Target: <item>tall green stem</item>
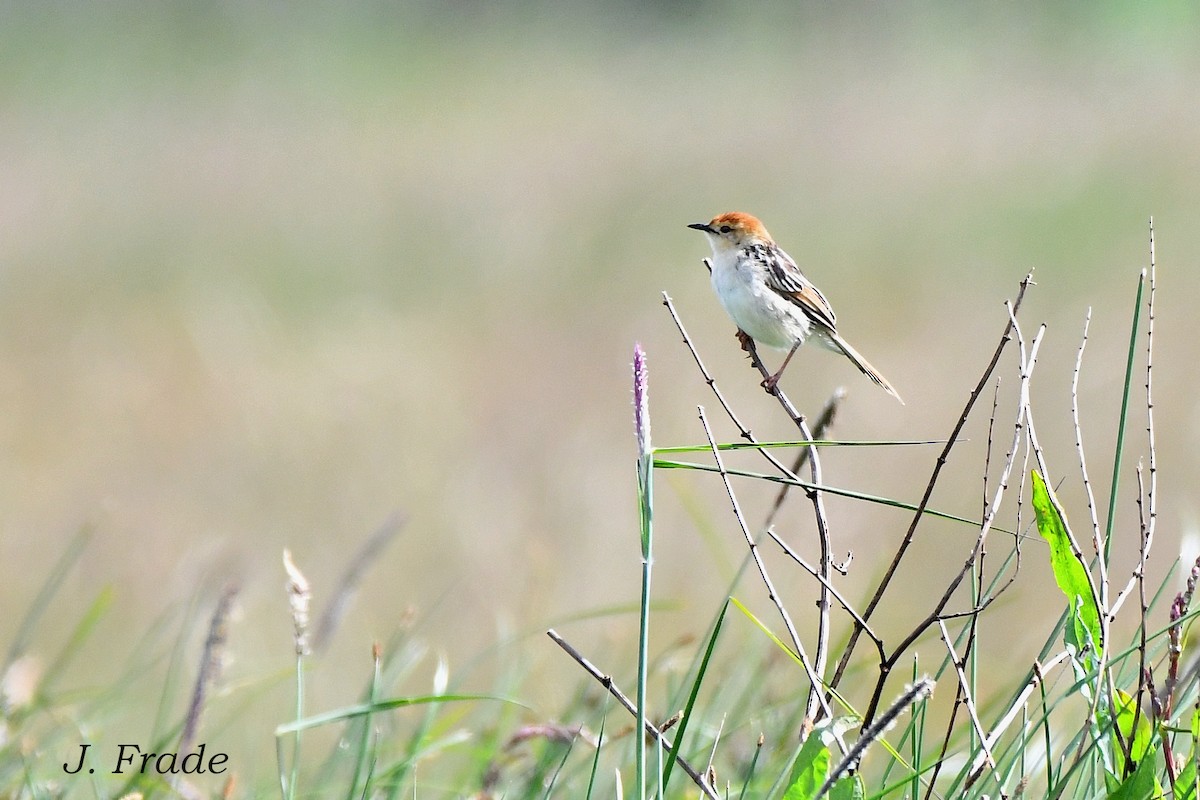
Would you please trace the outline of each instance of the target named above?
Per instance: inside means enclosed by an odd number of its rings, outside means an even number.
[[[1115,513],[1123,451],[1123,445],[1138,336],[1140,317],[1146,274],[1144,270],[1139,274],[1135,306],[1132,321],[1129,346],[1120,413],[1118,421],[1110,494],[1105,533],[1104,556],[1105,564],[1109,559],[1114,525]]]
[[[652,477],[653,467],[648,400],[648,377],[645,354],[640,345],[635,343],[633,365],[634,379],[635,429],[638,447],[638,489],[642,567],[642,581],[640,603],[640,624],[638,654],[636,756],[637,797],[643,800],[647,797],[646,778],[646,690],[648,679],[649,612],[652,563],[652,514],[653,510]]]

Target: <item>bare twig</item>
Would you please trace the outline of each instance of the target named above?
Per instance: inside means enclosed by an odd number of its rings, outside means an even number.
[[[704,381],[710,388],[721,407],[739,432],[739,436],[747,442],[757,445],[758,441],[749,428],[744,425],[727,400],[704,363],[681,320],[669,295],[663,291],[663,302],[699,370]],[[800,482],[796,473],[803,464],[803,455],[810,448],[803,448],[801,460],[790,470],[768,448],[758,447],[755,449],[788,480]],[[826,425],[832,420],[833,412],[828,404],[826,408],[829,413],[829,420]],[[711,263],[705,258],[704,263],[711,270]],[[830,404],[836,407],[835,399],[831,399]],[[785,488],[790,484],[784,483]],[[823,413],[822,420],[826,419]]]
[[[1149,223],[1150,238],[1149,242],[1150,256],[1147,344],[1146,387],[1149,480],[1147,495],[1148,507],[1148,517],[1146,542],[1147,555],[1154,540],[1157,515],[1157,470],[1153,396],[1152,391],[1153,338],[1155,315],[1154,304],[1156,288],[1156,272],[1154,242],[1153,218]]]
[[[1001,377],[998,375],[994,388],[992,409],[989,418],[985,454],[982,481],[982,509],[981,514],[986,515],[990,503],[989,480],[991,466],[994,429],[998,406]]]
[[[829,398],[812,430],[813,437],[817,439],[823,439],[831,426],[841,402],[846,396],[845,390],[839,387]],[[784,482],[778,492],[771,508],[763,525],[763,529],[770,529],[793,485]],[[805,447],[800,450],[791,468],[791,473],[798,474],[809,457],[811,448]]]
[[[713,377],[706,367],[679,316],[669,295],[663,291],[663,302],[699,370],[704,381],[713,393],[722,408],[738,430],[740,437],[748,442],[757,444],[757,441],[748,427],[743,424],[724,396]],[[758,452],[784,474],[792,474],[794,470],[789,471],[767,448],[758,448]]]
[[[1095,608],[1102,623],[1102,640],[1099,644],[1102,648],[1107,640],[1106,609],[1101,603],[1099,589],[1087,566],[1087,562],[1078,541],[1070,527],[1066,514],[1055,495],[1051,492],[1050,500],[1063,523],[1063,527],[1074,558],[1083,566],[1088,582],[1090,594],[1089,600]],[[1022,401],[1025,405],[1025,415],[1027,423],[1027,435],[1039,471],[1048,485],[1052,485],[1051,475],[1037,437],[1037,433],[1033,418],[1031,405],[1029,405],[1026,386],[1022,396]],[[1035,360],[1044,325],[1031,346],[1028,358],[1030,362]],[[1017,326],[1018,337],[1021,332]]]
[[[710,776],[709,783],[716,786],[714,760],[726,722],[727,715],[723,714],[720,723],[714,736],[712,745],[710,749],[708,761],[705,770],[705,775]]]
[[[829,634],[828,614],[829,604],[828,584],[832,569],[832,560],[827,521],[820,493],[814,489],[806,489],[814,505],[821,551],[821,572],[825,579],[820,588],[820,617],[816,660],[810,664],[794,625],[776,592],[740,509],[703,411],[701,407],[700,415],[720,472],[742,530],[750,547],[750,552],[768,589],[768,594],[783,618],[796,652],[810,678],[808,717],[813,719],[818,705],[827,716],[831,712],[823,694],[821,676],[827,663]],[[664,292],[664,302],[705,380],[746,441],[755,442],[750,430],[742,424],[725,399],[692,343],[669,297]],[[768,460],[790,478],[798,479],[794,474],[807,455],[813,470],[813,484],[820,484],[819,458],[810,445],[796,462],[796,466],[790,471],[764,448],[758,448]],[[776,383],[769,390],[779,401],[807,441],[812,442],[814,438],[804,419]],[[771,376],[758,356],[752,339],[741,334],[740,339],[754,364],[765,378]],[[838,396],[826,408],[823,420],[832,419]],[[785,495],[781,491],[771,517],[782,503]],[[706,266],[712,267],[706,258]]]
[[[1148,558],[1154,539],[1157,515],[1157,468],[1152,386],[1153,341],[1155,314],[1156,275],[1153,224],[1152,217],[1150,223],[1150,256],[1147,340],[1146,388],[1149,481],[1146,491],[1146,503],[1147,513],[1142,528],[1142,537],[1144,552],[1142,556],[1143,561]],[[1138,568],[1144,573],[1144,563]]]
[[[1086,316],[1081,340],[1073,372],[1071,390],[1071,402],[1077,452],[1093,530],[1094,546],[1098,555],[1104,553],[1103,536],[1101,531],[1093,492],[1088,473],[1081,429],[1078,401],[1078,383],[1084,351],[1088,340],[1091,314],[1090,306]],[[1100,560],[1101,569],[1105,568],[1104,559]]]
[[[926,783],[925,799],[930,800],[945,761],[954,732],[957,728],[958,714],[966,706],[969,699],[969,682],[960,679],[952,709],[947,719],[942,741],[931,773]],[[992,501],[989,486],[996,417],[997,416],[1001,379],[999,375],[994,386],[992,410],[989,417],[982,480],[982,515],[985,519]],[[985,560],[987,552],[985,548],[980,554],[976,571],[976,579],[973,585],[972,612],[980,605],[984,592]],[[971,659],[978,634],[979,613],[970,613],[967,625],[967,640],[962,660]],[[1003,592],[1015,578],[1015,573],[999,591]],[[944,621],[939,619],[939,624],[944,629]]]
[[[748,527],[743,514],[709,425],[703,407],[698,407],[699,418],[710,446],[719,473],[722,479],[736,519],[745,539],[751,555],[767,590],[769,598],[776,608],[783,620],[792,644],[794,653],[800,661],[813,687],[823,686],[820,676],[816,671],[805,650],[793,621],[777,592],[760,554],[758,545]],[[823,712],[831,717],[831,710],[824,698],[824,694],[819,692]]]
[[[785,412],[798,428],[804,420],[804,416],[798,412],[794,405],[781,388],[778,381],[769,387],[764,385],[764,391],[775,397]],[[773,375],[758,355],[755,341],[748,336],[743,336],[743,347],[749,355],[752,365],[762,375],[765,381]]]
[[[905,554],[915,538],[916,530],[925,512],[941,473],[977,400],[988,383],[1011,337],[1012,327],[1011,315],[990,361],[972,392],[936,461],[924,493],[906,533],[884,575],[863,614],[868,621],[879,606]],[[830,682],[831,688],[836,688],[845,674],[862,631],[861,627],[855,626],[836,666]],[[1032,272],[1021,281],[1017,296],[1011,305],[1013,315],[1018,311],[1028,286],[1033,285]]]
[[[1154,304],[1156,285],[1153,218],[1149,223],[1149,242],[1150,256],[1147,340],[1146,391],[1147,425],[1150,476],[1148,489],[1143,482],[1142,463],[1138,463],[1138,505],[1140,526],[1139,561],[1136,570],[1140,603],[1139,636],[1139,682],[1136,697],[1141,697],[1146,685],[1147,640],[1146,623],[1148,612],[1145,583],[1145,568],[1154,539],[1156,516],[1156,455],[1152,387]],[[1141,709],[1140,704],[1135,704],[1134,730],[1136,730]],[[1174,764],[1168,766],[1171,785],[1175,783]],[[1170,745],[1166,742],[1165,753],[1170,755]]]
[[[1147,622],[1149,607],[1146,593],[1145,568],[1148,555],[1149,535],[1146,514],[1146,490],[1142,464],[1140,460],[1136,469],[1138,492],[1136,500],[1138,511],[1140,529],[1139,544],[1139,556],[1135,571],[1140,607],[1138,630],[1139,641],[1138,648],[1138,685],[1134,697],[1139,700],[1135,704],[1134,720],[1131,729],[1136,731],[1140,720],[1141,708],[1140,698],[1145,690],[1148,658],[1147,653]]]
[[[977,572],[978,577],[974,588],[973,607],[962,615],[970,618],[968,629],[968,640],[963,654],[965,659],[972,655],[978,636],[978,622],[980,613],[989,605],[997,600],[1014,585],[1021,569],[1021,537],[1020,517],[1028,451],[1025,445],[1023,464],[1018,473],[1019,477],[1016,502],[1017,514],[1017,523],[1013,540],[1013,553],[1005,561],[996,577],[992,579],[989,596],[984,596],[985,559],[988,553],[986,547],[980,551]],[[989,420],[989,454],[992,446],[991,440],[995,411],[994,407],[993,418]],[[1006,570],[1011,562],[1012,569],[1003,583],[998,583],[1001,574]],[[1012,465],[1006,460],[1005,478],[1010,477]],[[944,613],[942,619],[949,620],[958,615]],[[948,745],[952,727],[948,727],[946,745]],[[985,496],[985,517],[989,507]],[[996,389],[998,394],[1000,381],[998,377]],[[1007,493],[1009,487],[1005,486],[1003,490]],[[1002,530],[997,528],[993,525],[992,530]],[[993,403],[998,404],[998,396]]]
[[[818,601],[818,635],[814,669],[817,675],[824,676],[828,663],[830,628],[830,592],[829,585],[832,578],[832,563],[831,544],[827,517],[822,492],[812,487],[805,492],[813,504],[819,547],[819,571],[822,577]],[[822,707],[826,714],[831,713],[825,705],[823,688],[815,683],[810,686],[807,708],[807,719],[816,720],[818,707]],[[809,446],[810,456],[809,460],[812,482],[817,486],[822,484],[821,460],[816,447]],[[809,442],[813,442],[813,436],[805,420],[801,418],[798,423],[802,436]]]
[[[950,582],[929,614],[917,624],[895,648],[890,656],[880,664],[880,672],[864,720],[871,720],[878,706],[887,680],[896,663],[927,629],[943,616],[949,602],[984,550],[988,536],[998,512],[1011,475],[1016,453],[1020,443],[1024,423],[1029,419],[1029,384],[1040,344],[1043,325],[1027,357],[1016,318],[1014,305],[1009,304],[1010,323],[1019,341],[1020,369],[1020,395],[1013,435],[999,483],[974,545],[960,570]],[[989,601],[983,598],[966,615],[980,613]]]
[[[612,677],[602,672],[576,649],[562,638],[554,629],[547,630],[547,635],[557,644],[612,695],[627,711],[636,717],[637,711],[635,704],[616,685]],[[705,796],[713,800],[720,800],[719,796],[710,783],[681,756],[677,756],[676,761],[684,771],[693,781]],[[675,744],[652,723],[646,720],[645,729],[648,734],[653,737],[662,749],[669,752],[674,748]]]
[[[886,655],[883,649],[883,641],[871,628],[869,624],[849,603],[827,578],[822,576],[820,572],[810,564],[776,534],[773,529],[768,529],[767,533],[782,549],[786,555],[821,583],[856,622],[863,627],[866,634],[875,644],[881,660],[885,659]]]
[[[960,685],[960,690],[964,697],[964,701],[976,732],[980,739],[983,751],[986,755],[988,765],[995,769],[995,760],[986,741],[986,733],[978,717],[976,706],[970,692],[970,684],[964,670],[964,660],[960,658],[955,650],[951,636],[943,620],[937,620],[942,639],[947,649],[951,663],[955,669]]]
[[[984,738],[983,745],[977,753],[971,765],[965,787],[969,788],[980,776],[987,763],[987,754],[1005,732],[1022,709],[1032,691],[1041,684],[1047,672],[1071,657],[1070,652],[1063,650],[1044,664],[1035,662],[1024,687],[990,733]]]
[[[1102,598],[1108,598],[1107,573],[1102,571],[1102,579],[1099,585],[1089,569],[1081,548],[1055,493],[1049,491],[1049,499],[1062,525],[1072,556],[1082,568],[1082,573],[1088,582],[1089,596],[1084,602],[1090,602],[1095,610],[1100,626],[1100,634],[1096,655],[1096,668],[1099,681],[1107,684],[1107,691],[1094,691],[1092,699],[1092,715],[1102,700],[1106,702],[1112,719],[1117,719],[1115,683],[1111,672],[1107,667],[1108,655],[1106,643],[1110,641],[1111,616]],[[1022,402],[1026,405],[1027,437],[1039,471],[1047,486],[1051,485],[1051,476],[1039,441],[1026,388],[1022,395]],[[1131,742],[1115,727],[1113,732],[1129,761]],[[1029,351],[1029,361],[1035,360],[1044,324]],[[1022,334],[1014,318],[1014,325],[1019,340]],[[1025,353],[1023,343],[1020,349],[1024,369]]]

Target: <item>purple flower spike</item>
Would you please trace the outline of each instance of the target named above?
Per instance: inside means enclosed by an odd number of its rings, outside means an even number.
[[[639,456],[647,456],[650,451],[650,424],[648,400],[648,373],[645,353],[639,343],[635,343],[634,349],[633,370],[634,383],[633,387],[635,420],[635,430],[637,438]]]

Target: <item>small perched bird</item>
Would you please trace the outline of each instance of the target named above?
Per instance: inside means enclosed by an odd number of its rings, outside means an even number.
[[[763,383],[765,387],[772,390],[798,348],[811,337],[828,349],[841,353],[873,381],[902,403],[901,397],[887,380],[837,332],[835,314],[825,297],[802,273],[792,258],[778,246],[758,219],[746,213],[732,212],[714,217],[710,222],[692,224],[687,227],[706,233],[713,252],[711,279],[713,287],[723,307],[739,328],[739,336],[748,336],[760,344],[789,351],[780,369]]]

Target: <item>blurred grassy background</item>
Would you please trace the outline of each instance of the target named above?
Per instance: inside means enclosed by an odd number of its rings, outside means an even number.
[[[791,435],[746,369],[699,263],[707,244],[683,225],[733,209],[755,212],[831,298],[847,335],[905,394],[903,408],[827,353],[803,353],[784,385],[812,413],[837,384],[852,390],[835,434],[847,439],[944,437],[1004,325],[1003,301],[1031,267],[1038,278],[1023,318],[1051,325],[1038,380],[1043,436],[1080,525],[1084,521],[1069,429],[1069,372],[1087,306],[1096,309],[1081,393],[1096,482],[1104,492],[1136,271],[1147,263],[1146,218],[1156,216],[1160,270],[1157,393],[1162,483],[1159,576],[1197,514],[1195,355],[1200,248],[1200,13],[1194,3],[1052,3],[1027,13],[1010,6],[950,4],[420,3],[53,3],[0,5],[0,517],[3,608],[23,609],[70,536],[84,524],[96,530],[87,561],[51,612],[66,630],[101,586],[116,586],[116,607],[91,645],[85,685],[116,678],[133,643],[159,614],[235,573],[247,586],[232,645],[242,676],[284,667],[291,652],[279,552],[289,546],[322,599],[358,542],[397,508],[410,513],[408,528],[374,571],[326,663],[330,674],[366,675],[369,641],[388,637],[410,604],[427,622],[424,636],[454,664],[483,651],[509,629],[538,631],[556,619],[636,598],[637,566],[628,366],[635,338],[650,352],[655,442],[699,442],[694,405],[713,405],[659,302],[669,290],[718,377],[764,439]],[[716,483],[670,476],[661,482],[657,595],[680,603],[657,623],[663,639],[702,628],[741,549]],[[830,483],[916,499],[934,454],[855,452],[827,457]],[[834,528],[859,559],[851,585],[869,585],[907,518],[895,512],[834,500]],[[532,703],[549,716],[579,677],[534,635],[519,658],[551,677]],[[949,511],[977,513],[982,426],[937,501]],[[583,644],[633,642],[635,618],[626,615],[570,630]],[[282,695],[248,736],[260,747],[287,709]],[[315,708],[350,699],[353,690],[324,691],[314,680]],[[1017,616],[1039,611],[1033,589],[1008,603]],[[717,532],[716,552],[696,532],[707,523]],[[5,614],[0,641],[11,639],[18,617]],[[795,511],[796,539],[810,522]],[[1031,585],[1050,580],[1031,564]],[[747,487],[747,503],[770,493]],[[930,559],[947,550],[931,537]]]

